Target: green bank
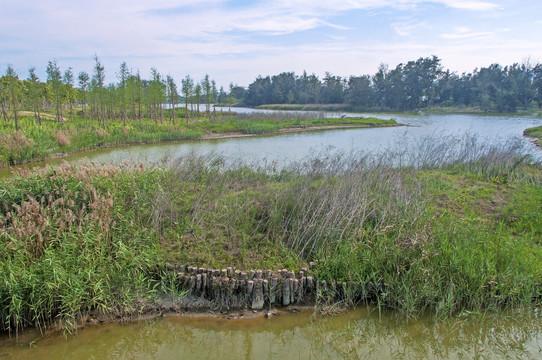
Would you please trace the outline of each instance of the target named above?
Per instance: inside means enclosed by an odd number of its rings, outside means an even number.
[[[442,318],[468,311],[497,311],[541,305],[542,293],[542,270],[540,240],[542,236],[542,168],[514,148],[476,148],[467,138],[458,156],[436,166],[434,161],[444,155],[422,149],[419,154],[433,154],[411,167],[396,167],[382,158],[356,153],[315,158],[281,169],[232,166],[219,157],[187,156],[161,168],[146,168],[138,164],[121,166],[82,164],[70,164],[24,173],[0,181],[0,318],[4,331],[28,326],[43,327],[59,321],[71,328],[89,313],[113,314],[120,317],[143,313],[165,296],[180,299],[186,291],[169,270],[172,264],[189,264],[197,267],[249,269],[297,270],[310,262],[318,263],[309,273],[316,279],[357,284],[339,301],[353,306],[359,298],[409,316],[428,312]],[[321,293],[314,301],[334,304],[338,299]]]
[[[372,118],[355,118],[329,119],[312,115],[301,114],[297,115],[271,114],[237,114],[224,112],[204,113],[187,118],[184,109],[177,109],[176,121],[166,120],[134,119],[130,120],[110,119],[106,122],[87,121],[82,115],[73,115],[73,120],[56,121],[54,115],[42,113],[42,121],[38,123],[32,114],[21,116],[18,121],[18,131],[12,122],[0,122],[0,167],[42,160],[84,150],[105,147],[178,141],[198,140],[203,138],[222,137],[241,135],[263,135],[277,133],[281,131],[298,131],[317,130],[324,127],[360,127],[399,126],[394,120],[384,120]],[[167,119],[172,118],[166,110]]]

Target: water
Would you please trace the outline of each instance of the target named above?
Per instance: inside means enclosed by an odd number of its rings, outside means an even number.
[[[524,130],[529,127],[542,125],[542,118],[530,115],[520,116],[446,115],[419,115],[377,114],[382,118],[395,118],[398,122],[409,126],[401,127],[362,129],[355,129],[297,133],[273,136],[242,138],[135,146],[91,151],[76,154],[63,159],[69,161],[77,161],[83,159],[98,162],[108,162],[119,163],[123,161],[158,161],[164,157],[175,158],[194,152],[201,155],[221,154],[230,159],[240,159],[249,163],[275,162],[284,165],[290,162],[301,160],[313,154],[330,148],[336,151],[349,152],[353,150],[361,150],[376,154],[386,152],[391,148],[398,150],[408,148],[423,138],[446,135],[455,135],[460,136],[466,133],[479,136],[481,140],[499,144],[516,137],[521,138]],[[536,159],[542,160],[542,152],[527,139],[523,139],[527,149]],[[0,169],[0,177],[9,175],[10,169]],[[350,114],[340,113],[326,113],[326,116],[341,116]],[[254,111],[254,109],[232,108],[240,112]],[[44,166],[44,163],[37,163],[22,167]],[[61,162],[60,158],[46,162],[53,164]],[[373,114],[355,114],[366,116],[376,116]],[[272,110],[258,110],[268,112]]]
[[[125,324],[112,324],[88,327],[79,331],[76,336],[53,334],[41,338],[35,333],[25,333],[18,339],[0,339],[0,357],[8,359],[182,359],[397,359],[450,359],[477,358],[490,359],[517,358],[542,359],[542,324],[538,312],[534,311],[527,314],[510,314],[480,318],[455,318],[444,321],[437,321],[428,317],[410,321],[391,314],[380,314],[374,309],[362,307],[335,316],[321,317],[312,317],[312,312],[306,311],[294,314],[283,312],[269,319],[263,318],[247,320],[166,318]]]

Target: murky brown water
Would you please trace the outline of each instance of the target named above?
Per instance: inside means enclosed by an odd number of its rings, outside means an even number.
[[[42,338],[35,332],[26,332],[17,340],[4,338],[0,340],[0,359],[222,359],[395,359],[399,358],[414,359],[426,358],[433,359],[494,359],[511,358],[542,359],[542,324],[539,311],[534,310],[520,314],[501,314],[497,316],[461,317],[439,322],[428,317],[410,321],[390,314],[380,315],[376,310],[363,307],[334,316],[313,318],[310,311],[293,314],[286,312],[270,319],[234,320],[168,318],[125,324],[113,324],[89,327],[81,330],[75,335],[49,334]]]

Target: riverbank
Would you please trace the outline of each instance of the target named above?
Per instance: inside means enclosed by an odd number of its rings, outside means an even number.
[[[159,123],[144,119],[125,123],[118,120],[109,120],[102,126],[77,117],[73,121],[57,122],[51,120],[51,115],[44,114],[42,125],[38,125],[32,116],[23,116],[20,120],[21,131],[15,132],[10,123],[0,123],[0,167],[45,160],[92,149],[132,145],[201,140],[221,139],[298,132],[339,129],[402,126],[393,120],[384,120],[372,118],[355,118],[329,119],[300,114],[296,115],[272,114],[268,115],[217,113],[210,118],[201,117],[186,120],[182,119],[175,123],[167,122]]]
[[[523,133],[524,136],[528,137],[533,139],[533,141],[537,146],[542,148],[542,126],[537,126],[539,127],[534,127],[526,129]]]
[[[203,158],[194,155],[177,159],[164,168],[147,168],[141,164],[125,165],[67,164],[32,172],[25,170],[0,182],[0,319],[5,331],[27,326],[44,327],[56,320],[68,327],[78,323],[83,316],[95,312],[124,318],[156,307],[204,304],[203,308],[219,311],[236,308],[261,309],[284,305],[285,298],[298,303],[296,296],[318,304],[352,304],[363,300],[408,316],[429,312],[440,318],[467,311],[491,311],[540,305],[542,297],[542,251],[538,240],[542,237],[542,168],[520,154],[520,145],[506,144],[500,148],[488,147],[471,138],[464,138],[457,152],[448,152],[450,139],[432,139],[410,156],[417,160],[411,167],[395,168],[397,161],[390,153],[376,158],[363,153],[337,154],[315,157],[279,170],[263,164],[256,170],[243,164],[228,167],[220,157]],[[309,269],[303,268],[312,262],[318,265]]]
[[[510,113],[489,112],[477,107],[430,107],[407,111],[396,111],[384,109],[373,109],[345,104],[267,104],[254,107],[257,109],[266,110],[296,111],[331,112],[377,113],[409,115],[430,114],[462,114],[485,115],[495,115],[499,116],[506,115],[523,115],[527,114],[539,116],[542,114],[541,109],[532,109]]]

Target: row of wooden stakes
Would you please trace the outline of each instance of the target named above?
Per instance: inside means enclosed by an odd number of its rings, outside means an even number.
[[[305,304],[315,300],[318,294],[341,291],[341,287],[346,289],[346,283],[340,283],[332,282],[329,286],[325,280],[317,281],[311,274],[315,264],[311,263],[304,267],[297,273],[285,269],[277,271],[265,270],[255,270],[245,271],[235,270],[231,267],[224,269],[213,269],[182,265],[170,265],[169,270],[177,273],[177,283],[180,289],[188,291],[190,295],[200,297],[210,301],[221,299],[235,298],[237,300],[230,302],[259,311],[266,305],[278,305],[287,306],[293,304]]]

